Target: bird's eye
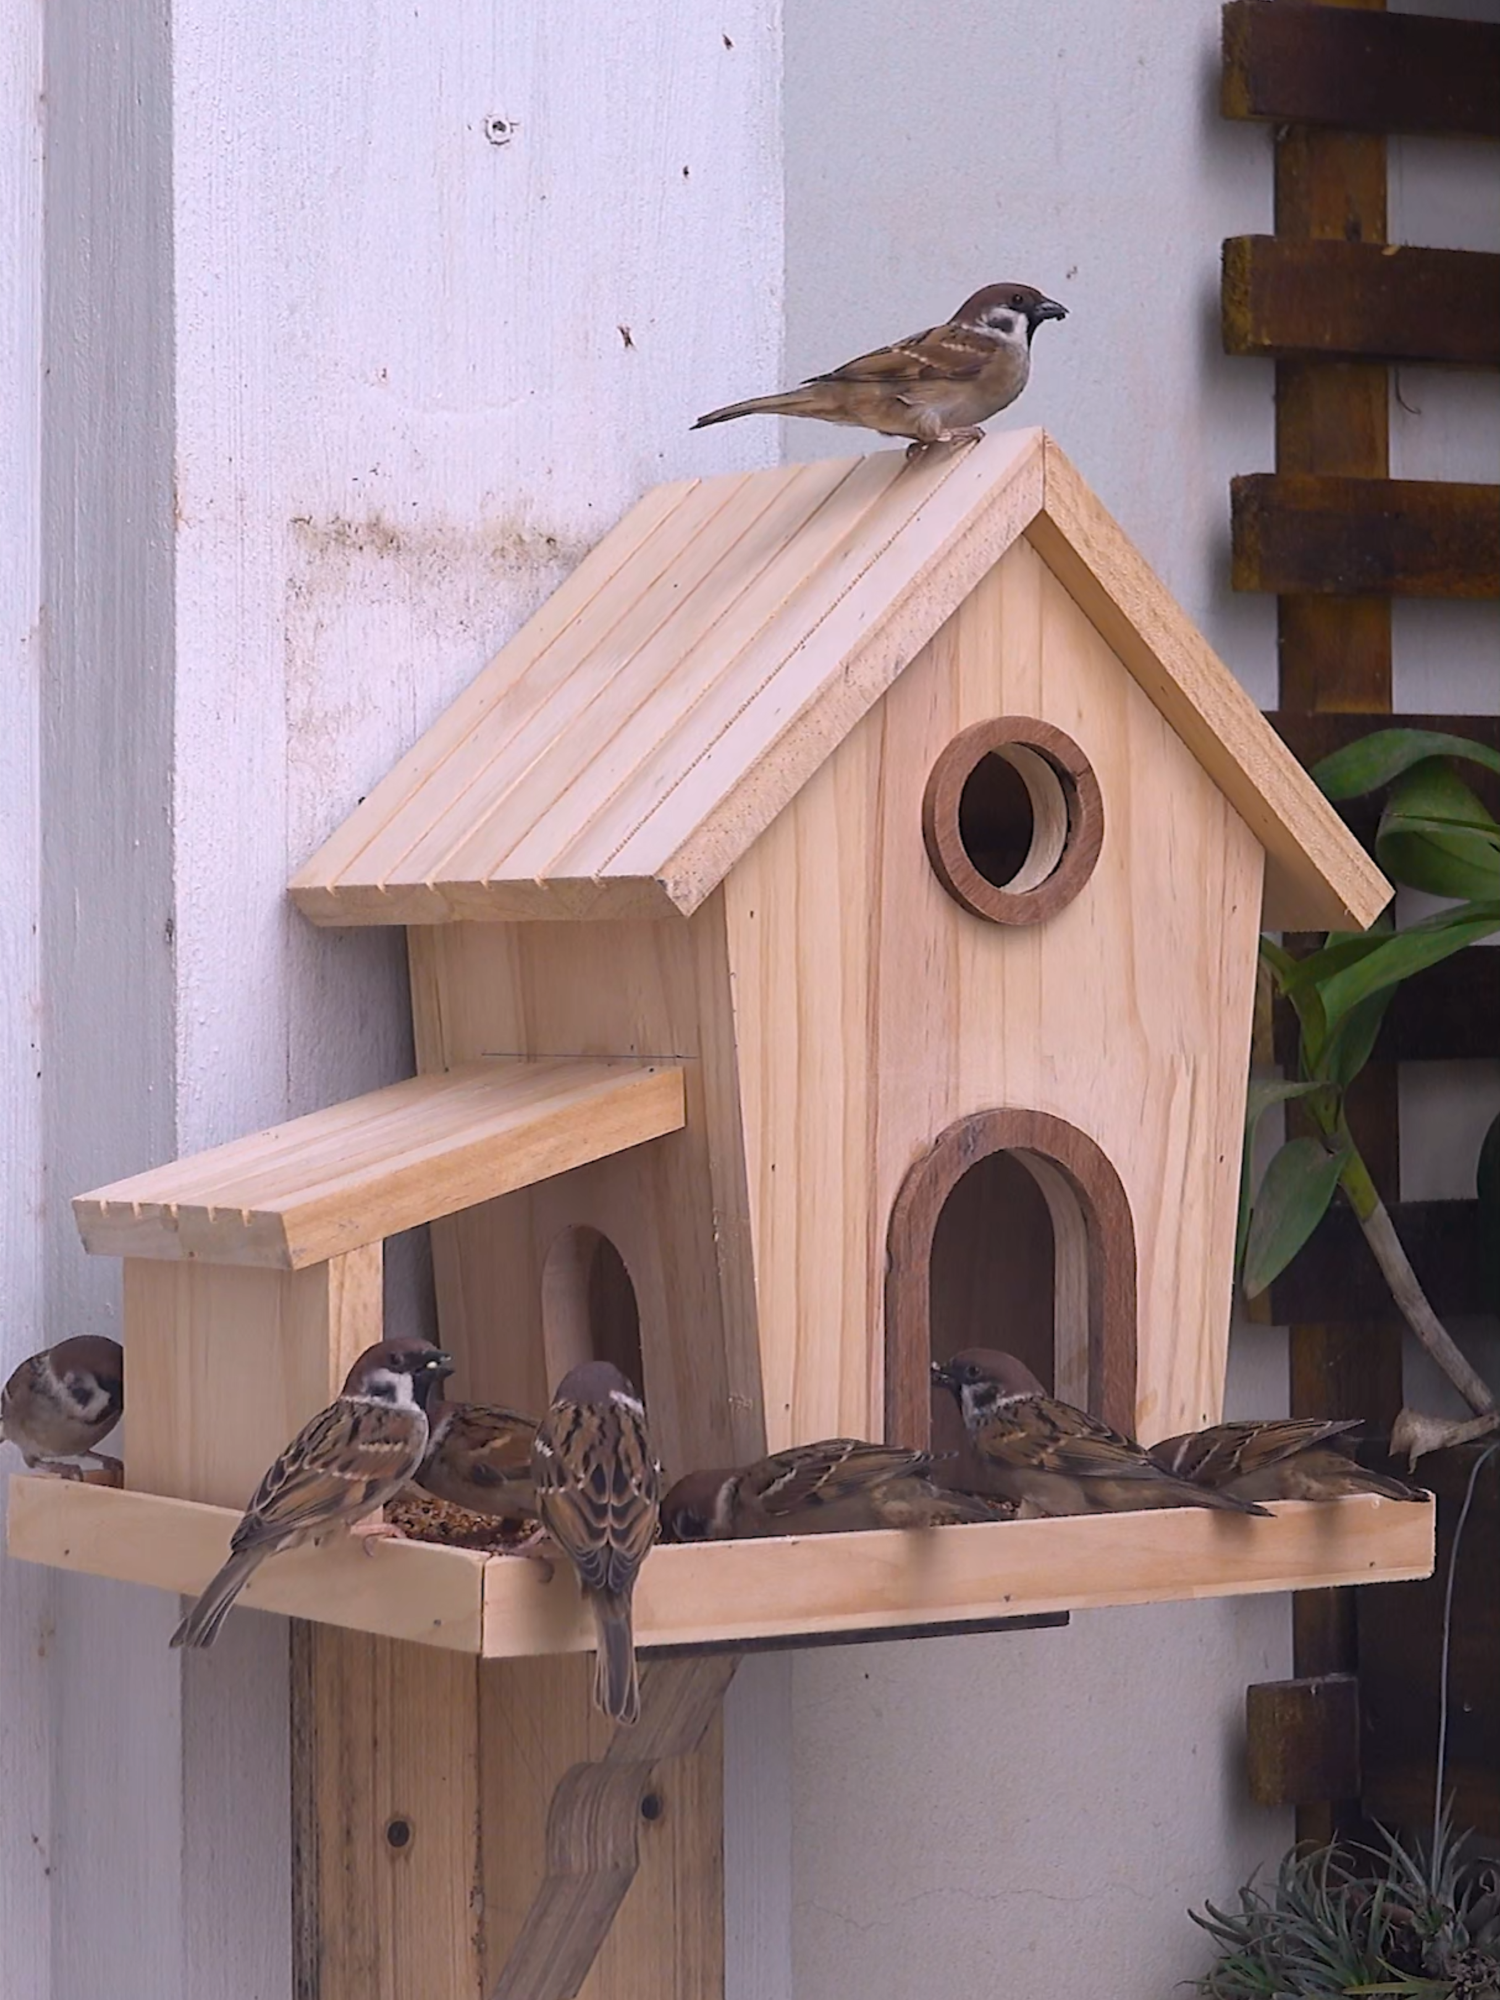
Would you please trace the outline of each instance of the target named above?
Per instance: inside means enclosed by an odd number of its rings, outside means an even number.
[[[1018,293],[1013,295],[1010,302],[1013,308],[1020,310],[1024,310],[1026,305],[1026,301],[1023,294]]]

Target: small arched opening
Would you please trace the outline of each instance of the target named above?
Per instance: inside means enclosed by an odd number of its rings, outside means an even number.
[[[619,1368],[638,1389],[643,1387],[639,1313],[635,1290],[622,1256],[607,1235],[585,1224],[564,1228],[549,1247],[542,1269],[542,1323],[548,1387],[552,1390],[570,1369],[589,1360],[607,1360]]]
[[[961,1439],[949,1398],[932,1396],[929,1365],[971,1345],[1007,1348],[1023,1359],[1049,1388],[1128,1432],[1134,1427],[1137,1357],[1135,1244],[1129,1203],[1118,1175],[1097,1144],[1068,1122],[1040,1112],[1004,1109],[978,1113],[950,1125],[908,1173],[894,1203],[888,1235],[886,1298],[886,1413],[888,1438],[917,1447],[955,1449]]]

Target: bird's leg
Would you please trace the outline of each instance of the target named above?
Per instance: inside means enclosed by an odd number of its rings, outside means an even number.
[[[53,1459],[27,1459],[27,1469],[41,1476],[77,1482],[84,1480],[84,1469],[76,1462]]]
[[[373,1543],[378,1540],[406,1539],[403,1530],[395,1524],[385,1521],[378,1511],[373,1515],[350,1525],[347,1533],[360,1541],[367,1556],[373,1554]]]
[[[543,1572],[543,1581],[550,1582],[555,1572],[555,1561],[560,1552],[545,1528],[538,1522],[527,1535],[507,1548],[506,1554],[522,1557],[539,1565]]]
[[[93,1483],[122,1488],[124,1481],[124,1470],[122,1461],[112,1456],[96,1452],[87,1455],[93,1460],[94,1465],[103,1477]]]
[[[955,428],[944,433],[941,442],[955,445],[981,442],[985,435],[983,429],[976,426]]]

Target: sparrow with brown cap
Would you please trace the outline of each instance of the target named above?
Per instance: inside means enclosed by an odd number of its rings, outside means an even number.
[[[356,1359],[335,1402],[309,1420],[268,1469],[232,1535],[228,1559],[181,1622],[169,1643],[174,1647],[203,1648],[212,1644],[235,1600],[263,1561],[342,1526],[354,1533],[382,1531],[368,1518],[399,1492],[417,1470],[428,1443],[427,1400],[451,1368],[449,1356],[427,1342],[404,1340],[373,1345]]]
[[[1029,380],[1032,340],[1039,324],[1066,317],[1066,308],[1027,285],[1009,282],[984,287],[972,295],[949,321],[856,358],[789,391],[736,402],[700,416],[692,428],[701,428],[752,414],[788,415],[859,427],[912,440],[911,452],[933,444],[975,441],[982,436],[980,425],[1016,400]]]
[[[1051,1516],[1178,1507],[1206,1507],[1252,1514],[1266,1511],[1252,1502],[1198,1487],[1159,1468],[1142,1447],[1084,1411],[1049,1395],[1034,1374],[1016,1357],[1000,1350],[969,1349],[932,1368],[933,1380],[954,1395],[982,1470],[984,1492],[995,1492],[1029,1511]]]
[[[117,1483],[123,1477],[120,1462],[97,1451],[97,1447],[119,1421],[123,1408],[123,1349],[107,1336],[73,1336],[24,1360],[12,1373],[0,1394],[0,1438],[16,1444],[29,1468],[73,1480],[84,1478],[83,1461],[91,1461]]]

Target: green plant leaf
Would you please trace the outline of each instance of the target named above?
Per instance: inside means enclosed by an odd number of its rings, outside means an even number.
[[[1500,898],[1469,902],[1431,917],[1403,931],[1382,937],[1374,949],[1320,983],[1318,990],[1329,1034],[1370,994],[1401,981],[1500,930]]]
[[[1438,732],[1393,728],[1373,733],[1329,755],[1312,768],[1311,775],[1330,801],[1358,797],[1385,786],[1415,764],[1435,756],[1458,756],[1500,773],[1500,752],[1461,736]]]
[[[1253,1152],[1257,1129],[1262,1116],[1275,1105],[1306,1096],[1323,1087],[1319,1082],[1275,1079],[1252,1079],[1247,1093],[1234,1264],[1236,1280],[1242,1274],[1253,1203]]]
[[[1256,1297],[1285,1269],[1309,1238],[1329,1206],[1350,1149],[1346,1147],[1331,1153],[1318,1139],[1308,1136],[1287,1141],[1270,1162],[1255,1198],[1244,1258],[1244,1287],[1247,1297]]]
[[[1322,1049],[1319,1067],[1320,1074],[1341,1091],[1346,1090],[1369,1060],[1385,1013],[1395,996],[1396,984],[1390,984],[1379,989],[1351,1008],[1327,1039]]]
[[[1472,898],[1500,897],[1500,828],[1481,801],[1445,761],[1431,760],[1414,765],[1393,787],[1383,811],[1375,843],[1376,856],[1384,870],[1399,883],[1437,895]]]

